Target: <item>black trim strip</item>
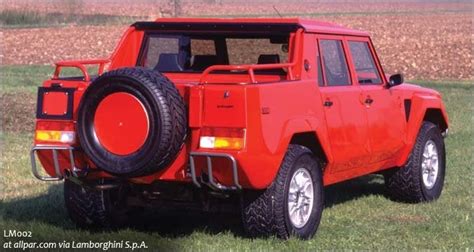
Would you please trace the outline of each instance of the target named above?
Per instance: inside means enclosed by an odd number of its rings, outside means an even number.
[[[409,99],[405,99],[404,101],[404,105],[406,120],[408,122],[410,116],[411,108],[411,102],[413,102]]]
[[[74,93],[76,89],[74,88],[66,88],[54,86],[52,87],[39,87],[38,90],[37,106],[36,117],[38,119],[47,119],[68,120],[72,120],[73,118],[73,111]],[[66,114],[62,115],[52,115],[44,114],[43,112],[44,94],[48,92],[57,92],[68,93],[67,108]]]
[[[198,23],[194,22],[182,23],[175,22],[170,23],[166,22],[161,23],[159,22],[137,22],[131,25],[138,30],[150,30],[173,31],[187,31],[191,32],[196,31],[213,31],[246,32],[244,33],[253,32],[265,32],[269,33],[274,32],[285,32],[287,33],[296,31],[299,28],[304,28],[298,24],[290,23],[229,23],[222,22],[206,23]]]

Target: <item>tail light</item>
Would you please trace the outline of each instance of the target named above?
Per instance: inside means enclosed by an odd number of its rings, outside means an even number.
[[[245,129],[241,128],[203,128],[201,131],[200,144],[200,148],[214,149],[218,149],[239,150],[244,148],[245,142]]]
[[[70,143],[74,143],[75,139],[75,132],[71,131],[67,131],[47,130],[37,130],[35,139],[38,141],[43,142],[49,142]]]
[[[76,135],[74,129],[74,124],[71,122],[47,121],[38,121],[36,126],[35,139],[37,143],[58,143],[71,144],[75,143]]]

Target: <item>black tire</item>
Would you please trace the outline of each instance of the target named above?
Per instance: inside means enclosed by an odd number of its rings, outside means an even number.
[[[117,69],[106,73],[97,78],[87,89],[82,98],[78,114],[78,136],[82,147],[89,158],[100,168],[119,177],[136,177],[151,174],[169,165],[176,157],[184,142],[187,130],[187,121],[186,108],[183,100],[175,86],[168,78],[158,72],[141,67]],[[116,155],[108,151],[100,143],[96,136],[93,122],[95,113],[100,102],[109,95],[118,92],[125,92],[133,95],[142,103],[149,117],[149,133],[142,147],[135,152],[128,155]]]
[[[317,159],[309,149],[303,146],[297,145],[290,145],[280,168],[278,175],[270,187],[263,191],[259,192],[248,192],[244,193],[242,215],[244,229],[252,236],[264,236],[275,235],[280,238],[287,239],[292,236],[303,239],[309,239],[313,237],[316,232],[319,225],[323,209],[324,202],[323,197],[323,190],[322,173]],[[304,226],[298,228],[291,222],[288,210],[289,186],[294,173],[301,168],[305,169],[310,175],[313,182],[313,191],[314,197],[313,206],[309,218]]]
[[[430,201],[434,200],[440,197],[443,188],[445,173],[445,147],[443,138],[439,129],[434,123],[424,121],[419,132],[413,149],[407,162],[403,167],[390,171],[385,174],[385,183],[389,194],[391,198],[397,201],[412,203],[416,203]],[[422,171],[422,166],[423,154],[425,146],[430,141],[432,141],[436,147],[438,155],[438,175],[434,181],[434,185],[430,188],[423,182]]]
[[[123,187],[106,190],[97,190],[83,187],[67,179],[64,181],[64,197],[66,208],[70,218],[78,227],[87,229],[110,228],[116,228],[125,224],[128,217],[129,208],[126,205],[125,200],[126,192]]]

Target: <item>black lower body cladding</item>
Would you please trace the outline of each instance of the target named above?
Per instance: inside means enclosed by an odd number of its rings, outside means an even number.
[[[92,82],[84,94],[79,107],[77,127],[79,141],[85,153],[99,168],[119,177],[136,177],[153,173],[169,165],[174,159],[183,145],[187,130],[187,121],[186,108],[183,100],[174,84],[167,78],[159,72],[140,67],[124,68],[110,71],[102,75]],[[143,142],[137,149],[130,153],[114,153],[103,144],[96,131],[96,113],[101,103],[108,97],[117,93],[123,93],[138,100],[143,109],[147,124],[146,134],[143,138]],[[132,132],[123,132],[119,135],[113,135],[108,137],[118,138],[126,144],[129,138],[128,134],[135,134]],[[122,106],[128,106],[120,103],[111,113],[124,113]]]

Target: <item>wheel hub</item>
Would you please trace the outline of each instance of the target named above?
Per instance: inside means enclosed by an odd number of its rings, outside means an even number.
[[[432,140],[428,140],[425,145],[422,157],[422,179],[424,184],[427,189],[433,188],[437,178],[439,169],[438,156],[438,151],[436,145]]]
[[[141,101],[133,95],[125,92],[118,92],[106,96],[99,104],[95,113],[94,120],[94,127],[96,136],[102,146],[108,151],[117,155],[129,155],[139,150],[145,142],[148,136],[149,128],[149,119],[147,111]]]
[[[314,198],[314,189],[313,182],[311,176],[309,172],[306,168],[298,168],[291,178],[288,195],[288,210],[289,218],[291,222],[296,228],[300,228],[304,226],[308,221],[310,217],[312,211]]]

